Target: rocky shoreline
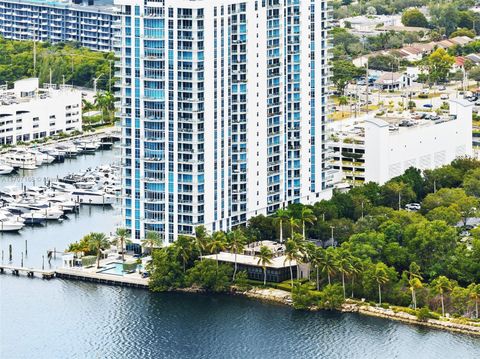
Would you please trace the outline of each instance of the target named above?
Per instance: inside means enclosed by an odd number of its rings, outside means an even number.
[[[450,320],[444,320],[428,319],[424,321],[418,320],[416,316],[400,311],[396,312],[391,309],[388,309],[350,302],[348,302],[342,305],[341,312],[348,313],[356,313],[393,320],[400,321],[408,324],[419,325],[436,329],[441,329],[459,333],[480,336],[480,326],[475,326],[466,324],[456,323]],[[241,295],[248,297],[281,304],[285,305],[294,306],[291,297],[291,293],[283,290],[268,288],[253,288],[244,292],[234,292],[234,294]]]

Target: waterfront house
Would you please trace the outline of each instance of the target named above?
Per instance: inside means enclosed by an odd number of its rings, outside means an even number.
[[[309,265],[292,260],[291,262],[286,259],[285,252],[285,245],[274,241],[258,241],[245,246],[243,253],[237,255],[235,260],[235,254],[230,252],[222,252],[215,254],[203,256],[205,258],[217,260],[221,263],[225,263],[233,265],[237,261],[237,271],[245,271],[250,279],[263,281],[264,275],[263,269],[258,256],[261,247],[266,245],[274,254],[270,264],[266,264],[267,281],[276,283],[291,279],[290,268],[292,266],[293,277],[297,279],[297,267],[298,269],[299,278],[308,277]]]

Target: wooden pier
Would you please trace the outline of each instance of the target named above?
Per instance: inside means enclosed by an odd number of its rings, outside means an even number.
[[[6,272],[11,272],[11,274],[18,276],[21,274],[24,274],[30,277],[38,276],[44,279],[51,279],[55,277],[55,271],[51,270],[47,270],[32,268],[8,265],[0,265],[0,274],[2,274]]]

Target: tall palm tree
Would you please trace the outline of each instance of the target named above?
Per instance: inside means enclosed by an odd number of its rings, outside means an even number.
[[[261,246],[260,249],[259,254],[257,255],[259,259],[258,260],[257,264],[261,265],[263,269],[264,275],[264,286],[266,286],[266,280],[267,276],[266,273],[266,267],[267,265],[272,263],[273,253],[267,246]]]
[[[442,312],[442,316],[445,316],[444,299],[444,294],[449,291],[450,291],[452,287],[452,283],[451,282],[447,277],[443,276],[439,276],[431,282],[432,289],[433,289],[435,293],[439,294],[441,299]]]
[[[422,288],[423,285],[421,281],[423,280],[422,276],[420,274],[420,267],[414,262],[412,262],[409,267],[409,271],[407,272],[408,278],[409,288],[411,292],[412,297],[412,301],[415,311],[417,307],[416,293],[416,290]]]
[[[233,281],[235,281],[237,270],[237,256],[238,252],[242,252],[246,243],[246,238],[242,230],[241,230],[237,228],[227,234],[227,247],[229,250],[234,252],[234,264]]]
[[[331,277],[335,274],[337,270],[336,255],[335,249],[332,247],[328,247],[327,249],[323,250],[319,253],[320,255],[318,260],[320,269],[322,272],[327,274],[328,282],[330,286],[331,283]]]
[[[416,290],[422,288],[423,286],[422,281],[421,283],[421,278],[416,276],[411,276],[408,281],[409,284],[409,288],[411,292],[413,305],[415,310],[417,309]]]
[[[275,220],[279,225],[279,231],[280,239],[280,243],[283,243],[283,226],[284,222],[288,221],[289,217],[289,211],[285,209],[279,208],[275,213]]]
[[[319,290],[319,275],[321,263],[321,257],[322,259],[324,249],[320,247],[316,247],[316,248],[311,258],[311,264],[315,267],[316,273],[316,288],[318,292]]]
[[[314,243],[310,242],[304,241],[300,247],[301,261],[303,263],[311,263],[315,255],[317,247]],[[311,279],[311,268],[309,268],[308,273],[308,281],[312,280]]]
[[[352,259],[351,255],[347,250],[343,249],[342,249],[338,252],[337,263],[337,268],[340,273],[341,273],[342,280],[343,294],[345,300],[346,296],[345,275],[349,275],[351,273],[352,269],[351,261]]]
[[[97,260],[97,269],[100,268],[100,262],[101,250],[109,247],[110,245],[109,241],[107,239],[106,234],[97,232],[93,232],[88,235],[89,236],[88,241],[88,246],[91,251],[95,251],[96,252]]]
[[[118,241],[119,241],[122,253],[122,262],[126,261],[125,260],[124,257],[124,245],[125,241],[129,234],[130,233],[128,229],[119,227],[121,228],[119,228],[116,229],[116,236]]]
[[[295,218],[294,213],[291,211],[290,210],[288,216],[289,214],[288,220],[290,228],[291,233],[291,237],[290,238],[294,239],[294,231],[297,227],[298,229],[299,222],[297,218]]]
[[[288,260],[289,264],[291,279],[291,287],[293,288],[294,284],[293,280],[293,276],[292,261],[297,260],[299,259],[300,255],[299,250],[297,244],[294,240],[290,239],[289,238],[286,242],[285,247],[285,256],[284,265]],[[298,268],[297,270],[297,278],[298,276]]]
[[[380,262],[375,265],[375,266],[373,274],[373,278],[377,283],[378,287],[379,301],[380,306],[382,302],[381,291],[381,286],[389,281],[388,275],[387,272],[387,267],[384,263]]]
[[[161,236],[159,232],[155,231],[147,231],[146,234],[145,239],[141,241],[142,247],[149,248],[150,256],[151,254],[152,256],[154,247],[160,247],[162,244]]]
[[[358,274],[363,271],[363,264],[361,260],[357,257],[352,256],[350,264],[351,268],[350,277],[351,275],[351,285],[352,289],[351,294],[351,298],[355,297],[354,296],[354,289],[355,279]]]
[[[478,306],[480,299],[480,284],[471,283],[467,288],[469,291],[469,295],[470,299],[474,302],[475,306],[475,316],[477,320],[479,317],[479,311]]]
[[[304,206],[302,209],[301,214],[302,230],[303,240],[306,240],[306,223],[313,224],[316,219],[316,218],[311,208]]]
[[[226,246],[226,236],[224,232],[222,231],[218,231],[213,233],[212,239],[210,243],[208,245],[208,249],[210,253],[215,253],[215,254],[217,265],[218,268],[218,252],[225,250]]]
[[[196,245],[199,251],[200,259],[201,260],[202,260],[203,252],[206,250],[209,238],[209,235],[206,229],[203,225],[202,225],[195,227],[195,233]]]
[[[174,245],[178,251],[178,255],[181,257],[183,266],[183,270],[185,273],[186,269],[186,264],[187,262],[190,258],[192,254],[193,245],[194,239],[192,236],[183,235],[179,235]]]

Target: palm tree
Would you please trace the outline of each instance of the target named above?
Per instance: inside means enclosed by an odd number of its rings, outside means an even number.
[[[304,206],[302,209],[301,213],[302,229],[303,240],[306,240],[306,223],[313,224],[316,219],[316,218],[311,208]]]
[[[114,95],[110,92],[109,91],[102,93],[98,92],[95,96],[95,104],[100,111],[102,112],[102,116],[105,123],[105,118],[108,118],[108,122],[110,122],[112,116],[111,115],[115,108],[114,103],[115,103],[115,99]]]
[[[177,239],[174,244],[178,251],[178,255],[181,257],[183,265],[183,270],[185,273],[186,269],[186,264],[190,257],[192,253],[192,246],[194,239],[192,236],[183,235],[179,235]]]
[[[272,263],[273,253],[267,246],[261,246],[260,249],[259,254],[257,255],[259,259],[258,260],[257,264],[261,265],[263,269],[264,273],[264,286],[266,286],[266,277],[267,279],[266,271],[266,267],[267,265]]]
[[[452,288],[452,284],[448,278],[444,276],[439,276],[431,282],[432,289],[433,289],[435,293],[439,294],[441,299],[442,312],[442,316],[445,316],[444,299],[444,294]]]
[[[145,238],[141,243],[143,247],[148,248],[149,248],[150,254],[151,256],[153,253],[153,248],[156,247],[160,247],[162,243],[161,236],[159,232],[153,231],[147,231],[146,234]]]
[[[242,230],[238,229],[236,229],[228,233],[227,238],[227,246],[229,250],[234,252],[234,266],[233,281],[235,281],[237,269],[237,254],[239,251],[243,251],[244,247],[246,243],[246,238]]]
[[[199,251],[200,256],[200,260],[202,260],[203,253],[206,249],[208,243],[209,237],[208,233],[206,229],[206,228],[202,225],[195,227],[195,233],[196,245]]]
[[[293,280],[293,276],[292,261],[294,260],[298,260],[299,256],[299,250],[297,244],[294,240],[290,239],[289,238],[286,242],[285,247],[285,256],[284,265],[288,260],[289,264],[291,279],[291,287],[293,288],[294,285]],[[298,268],[297,270],[297,278],[298,276]]]
[[[321,260],[323,253],[323,248],[317,246],[311,258],[311,262],[314,267],[315,267],[316,271],[316,288],[318,292],[319,290],[319,274],[320,270]]]
[[[93,232],[88,235],[88,246],[91,251],[95,251],[96,252],[97,260],[97,269],[100,268],[100,262],[101,250],[110,246],[110,244],[105,234],[97,232]]]
[[[338,252],[337,265],[338,270],[341,274],[342,278],[342,283],[344,299],[346,298],[345,276],[350,274],[352,270],[351,261],[352,258],[350,253],[347,251],[343,249],[342,249]]]
[[[343,106],[341,107],[348,105],[348,98],[345,96],[340,96],[338,100],[339,100],[339,106]],[[342,114],[342,118],[344,117],[345,113],[345,111],[343,111]]]
[[[328,247],[327,249],[320,251],[320,255],[318,260],[319,262],[320,270],[325,273],[327,274],[328,282],[330,286],[331,283],[331,276],[335,274],[337,270],[336,261],[336,253],[334,248],[332,247]]]
[[[117,239],[120,243],[120,245],[122,253],[122,262],[124,262],[125,261],[124,256],[124,245],[125,241],[129,234],[129,230],[125,228],[117,228],[116,231],[116,235]]]
[[[416,290],[422,288],[423,285],[421,281],[423,279],[420,274],[420,267],[414,262],[413,261],[410,265],[409,270],[407,273],[408,274],[408,278],[409,288],[411,292],[412,296],[412,300],[414,307],[415,311],[417,307],[416,294]]]
[[[289,211],[281,208],[275,212],[275,221],[278,222],[279,226],[280,243],[283,243],[283,223],[287,221],[289,218]]]
[[[218,252],[225,250],[226,246],[226,236],[224,232],[222,231],[218,231],[213,233],[212,240],[208,245],[208,249],[211,253],[215,253],[215,254],[217,265],[218,268]]]
[[[301,261],[303,263],[311,263],[315,255],[317,247],[314,243],[304,241],[300,247]],[[309,267],[308,274],[308,281],[312,280],[311,279],[311,271]]]
[[[361,260],[357,257],[352,257],[350,262],[351,270],[350,274],[351,276],[351,284],[352,288],[351,297],[352,299],[354,296],[354,282],[357,274],[359,274],[363,269],[363,264]]]
[[[373,279],[377,282],[378,288],[379,300],[379,304],[380,306],[382,302],[381,291],[381,285],[382,285],[388,282],[389,280],[387,272],[388,268],[387,267],[383,262],[378,262],[375,266],[373,274]]]
[[[288,219],[290,227],[291,235],[290,239],[291,238],[294,239],[294,229],[297,228],[298,228],[298,220],[291,211],[289,211],[289,215]]]
[[[480,299],[480,284],[471,283],[467,288],[469,291],[469,295],[470,299],[474,302],[475,306],[475,316],[477,320],[479,316],[479,311],[478,306]]]
[[[412,295],[412,300],[415,311],[417,309],[416,290],[422,288],[423,286],[422,282],[421,281],[421,277],[413,276],[411,276],[408,281],[410,290]]]

